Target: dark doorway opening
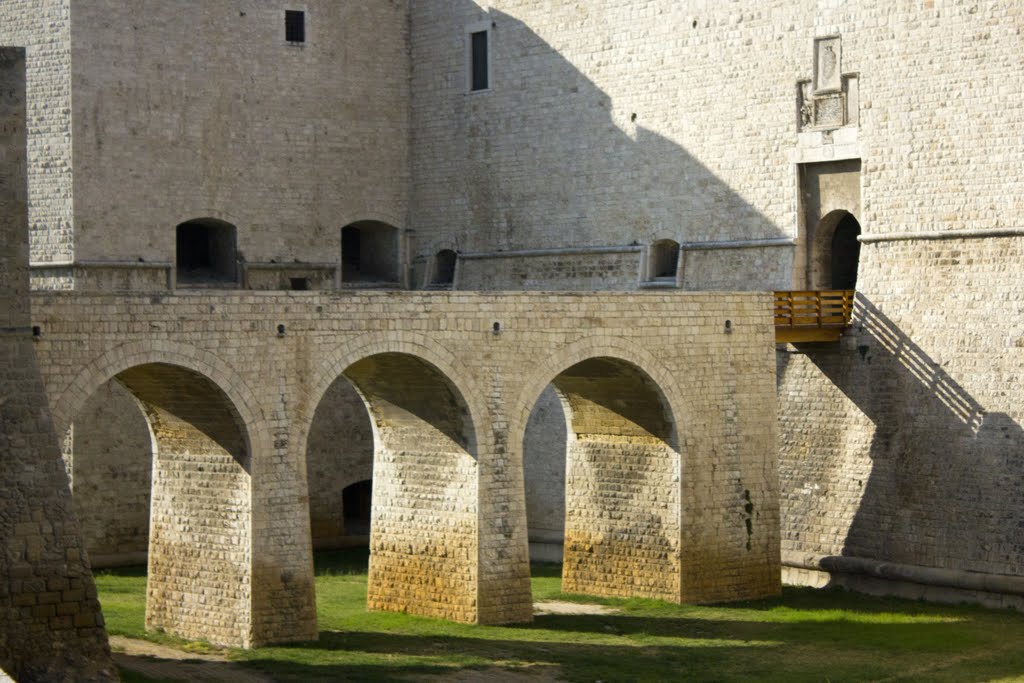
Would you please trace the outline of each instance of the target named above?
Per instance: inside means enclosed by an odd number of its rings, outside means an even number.
[[[236,228],[231,224],[214,219],[207,218],[185,222],[176,227],[176,246],[177,282],[184,285],[213,284],[223,285],[235,283],[237,279]]]
[[[856,288],[860,249],[861,245],[858,240],[861,230],[859,223],[852,214],[847,213],[840,221],[835,230],[832,241],[831,250],[831,288],[839,290],[851,290]]]
[[[342,283],[384,283],[393,284],[399,282],[399,250],[398,229],[387,224],[374,221],[363,221],[343,227],[341,240],[342,246]]]
[[[439,287],[451,287],[454,282],[457,260],[457,256],[455,252],[451,250],[441,250],[436,256],[433,278],[432,284]]]
[[[342,494],[342,501],[345,535],[350,536],[368,536],[370,532],[372,497],[372,480],[365,480],[353,484],[345,488]]]
[[[666,239],[653,243],[650,248],[650,254],[649,271],[651,280],[673,281],[677,278],[680,247],[676,241]]]

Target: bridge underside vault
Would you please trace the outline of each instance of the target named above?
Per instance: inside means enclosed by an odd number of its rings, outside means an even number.
[[[565,549],[563,569],[563,591],[608,596],[641,597],[678,600],[680,593],[680,495],[679,454],[675,446],[673,422],[657,387],[641,370],[625,362],[609,358],[596,358],[572,366],[552,381],[568,416]]]
[[[365,400],[372,421],[375,439],[371,529],[371,554],[367,602],[370,609],[406,612],[464,622],[477,621],[477,483],[476,438],[468,409],[458,392],[435,367],[407,354],[380,354],[355,363],[344,373]]]
[[[225,395],[213,382],[194,372],[168,364],[150,364],[123,371],[116,378],[136,397],[147,419],[154,444],[146,621],[147,628],[161,630],[186,638],[208,640],[215,643],[248,645],[251,640],[250,608],[251,590],[251,529],[250,454],[242,423]]]

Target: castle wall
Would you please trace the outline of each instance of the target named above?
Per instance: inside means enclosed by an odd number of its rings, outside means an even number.
[[[490,13],[474,2],[463,0],[438,6],[412,4],[415,255],[428,260],[441,244],[490,257],[461,260],[460,288],[635,289],[641,277],[643,253],[628,248],[668,237],[683,244],[745,240],[792,240],[796,235],[794,175],[787,152],[796,143],[796,81],[809,67],[813,14],[799,3],[743,3],[749,7],[701,2],[636,3],[610,0],[582,4],[511,0],[489,3]],[[688,289],[764,289],[788,287],[794,249],[753,245],[751,249],[696,252],[687,256],[681,285]],[[465,45],[467,32],[490,26],[492,82],[489,92],[467,92]],[[520,256],[515,251],[572,248],[576,253]]]
[[[0,557],[0,668],[21,681],[69,679],[114,680],[118,678],[111,659],[96,592],[71,505],[71,496],[35,353],[29,301],[26,148],[26,52],[18,48],[0,48],[0,279],[0,396],[4,396],[0,417]]]
[[[69,262],[74,256],[72,170],[71,39],[70,0],[7,0],[0,7],[0,45],[26,45],[27,61],[28,160],[29,224],[30,259],[34,263]],[[33,285],[54,289],[70,288],[72,281],[66,268],[40,269],[33,273]]]
[[[870,561],[850,575],[850,563],[833,566],[832,580],[875,591],[898,591],[916,597],[975,600],[992,605],[1022,607],[1024,548],[1018,531],[1024,520],[1024,501],[1019,484],[1024,474],[1019,456],[1024,440],[1018,386],[1024,343],[1022,280],[1013,264],[1021,257],[1023,237],[865,243],[860,276],[870,287],[858,295],[855,325],[840,344],[825,349],[809,345],[780,353],[780,472],[783,494],[783,555],[789,580],[819,582],[833,556]],[[906,566],[905,573],[918,579],[916,585],[887,585],[870,578],[880,561]],[[977,581],[964,580],[989,574],[987,590]],[[933,568],[946,572],[931,580],[925,576]]]
[[[252,270],[244,278],[251,287],[288,288],[288,276],[309,278],[312,287],[334,286],[334,268],[340,260],[340,230],[346,223],[372,218],[405,228],[409,179],[409,112],[406,3],[339,3],[332,0],[305,1],[307,42],[298,45],[285,40],[284,6],[253,1],[218,3],[190,0],[186,3],[101,1],[75,4],[73,13],[76,257],[83,263],[80,289],[166,289],[167,273],[154,265],[175,262],[175,226],[190,219],[213,217],[236,226],[238,255],[248,264],[265,264],[272,269]],[[114,262],[144,261],[151,265],[130,270]]]
[[[1019,492],[1020,414],[1016,381],[1023,361],[1017,350],[1021,281],[1014,266],[1020,251],[1024,146],[1015,132],[1024,120],[1024,106],[1015,95],[1024,85],[1019,34],[1024,15],[1016,2],[987,2],[972,6],[940,2],[857,5],[819,24],[819,30],[842,33],[844,56],[856,58],[860,72],[861,220],[863,231],[854,326],[839,345],[793,347],[779,353],[780,468],[783,496],[783,551],[787,580],[817,583],[830,581],[864,589],[940,599],[969,599],[999,606],[1023,607],[1019,527],[1024,520]],[[820,162],[824,134],[801,134]],[[901,80],[884,76],[903,72]]]
[[[99,389],[86,403],[76,417],[71,432],[65,440],[65,456],[70,474],[74,506],[81,528],[82,538],[93,567],[124,565],[145,565],[148,548],[153,450],[152,437],[149,426],[137,400],[115,379]]]

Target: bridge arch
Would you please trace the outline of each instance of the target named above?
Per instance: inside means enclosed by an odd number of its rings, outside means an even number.
[[[123,387],[139,406],[149,430],[152,477],[150,501],[146,626],[184,637],[237,646],[248,646],[252,633],[252,454],[251,425],[223,385],[225,368],[211,358],[202,359],[202,353],[184,347],[176,352],[143,345],[124,345],[97,359],[79,374],[57,402],[58,424],[70,426],[91,393],[113,380]]]
[[[565,453],[548,453],[565,459],[563,591],[604,595],[680,599],[681,486],[682,463],[675,414],[667,394],[675,389],[671,376],[652,357],[626,348],[626,342],[584,340],[566,348],[530,376],[523,391],[516,434],[522,455],[530,411],[548,382],[561,405],[566,423]]]
[[[482,432],[482,404],[448,350],[418,335],[404,335],[399,339],[368,335],[338,349],[322,367],[319,384],[311,393],[311,414],[300,438],[300,448],[309,463],[309,435],[323,416],[324,399],[338,382],[349,382],[363,401],[373,433],[372,495],[368,605],[370,609],[406,612],[472,623],[478,616],[477,600],[479,436]]]

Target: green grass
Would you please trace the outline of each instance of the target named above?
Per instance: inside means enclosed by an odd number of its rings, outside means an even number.
[[[787,588],[780,598],[712,606],[680,606],[658,601],[601,599],[560,594],[559,566],[534,565],[534,598],[596,603],[619,607],[619,613],[596,616],[540,616],[530,625],[500,627],[461,625],[400,614],[366,612],[366,550],[319,554],[316,563],[320,642],[245,651],[226,650],[227,656],[282,681],[421,679],[424,674],[448,674],[463,669],[531,667],[574,681],[696,680],[707,681],[965,681],[1024,680],[1024,615],[965,606],[949,607],[902,600],[873,598],[841,591]],[[137,570],[99,573],[97,581],[109,632],[181,646],[183,641],[144,631],[145,575]]]

